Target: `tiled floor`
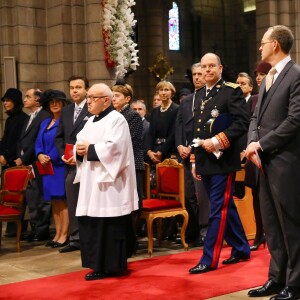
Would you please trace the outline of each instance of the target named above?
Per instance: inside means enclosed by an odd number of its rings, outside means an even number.
[[[1,291],[1,285],[16,282],[53,275],[81,270],[82,271],[80,255],[79,251],[61,254],[56,250],[44,246],[44,242],[37,242],[33,243],[21,242],[21,253],[16,252],[15,243],[15,238],[7,238],[2,235],[2,246],[0,250],[0,293]],[[162,247],[158,247],[154,249],[153,256],[165,255],[169,254],[178,253],[184,251],[181,245],[179,245],[173,242],[164,241]],[[128,260],[131,261],[148,258],[147,249],[147,241],[144,237],[140,242],[139,248],[136,256]],[[228,299],[239,300],[248,299],[247,290],[235,293],[212,298],[209,299],[220,300]],[[265,296],[264,298],[255,298],[259,300],[266,300],[270,298]],[[193,247],[189,250],[192,251]],[[54,265],[59,267],[53,267]]]

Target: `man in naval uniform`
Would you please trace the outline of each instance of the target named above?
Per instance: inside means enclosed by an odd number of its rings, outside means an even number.
[[[194,132],[195,166],[192,167],[192,172],[195,179],[202,180],[207,191],[211,204],[207,235],[204,241],[204,248],[203,255],[197,265],[188,271],[192,274],[197,274],[207,272],[217,268],[220,254],[224,240],[232,247],[231,257],[223,261],[223,264],[233,264],[250,258],[250,249],[236,208],[232,197],[234,184],[235,172],[240,169],[240,154],[238,140],[247,130],[249,121],[246,105],[242,91],[237,84],[229,83],[225,82],[221,77],[223,68],[219,57],[212,53],[206,53],[201,60],[201,66],[206,84],[197,94],[195,102],[200,104],[195,108],[194,125]],[[211,129],[214,121],[221,118],[225,116],[223,124],[220,124],[219,132],[212,133]]]
[[[96,280],[104,277],[123,274],[127,269],[127,259],[132,253],[133,227],[130,213],[138,209],[138,199],[133,151],[130,133],[127,121],[123,116],[112,108],[111,103],[113,95],[109,87],[104,84],[95,84],[89,89],[87,97],[88,111],[95,116],[89,118],[84,127],[77,135],[76,149],[77,171],[74,183],[80,182],[79,194],[76,215],[78,217],[79,231],[81,243],[82,266],[93,270],[85,276],[85,280]]]

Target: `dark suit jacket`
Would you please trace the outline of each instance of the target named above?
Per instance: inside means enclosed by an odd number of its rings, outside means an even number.
[[[199,107],[199,103],[194,103],[194,108],[193,106],[194,93],[187,95],[186,97],[179,107],[176,119],[175,130],[175,142],[176,148],[180,145],[187,146],[192,144],[192,141],[194,137],[194,130],[193,121],[194,109],[195,106]],[[199,94],[200,89],[195,92]],[[196,101],[196,96],[195,99]],[[199,102],[199,97],[198,100]]]
[[[261,83],[258,99],[257,108],[252,117],[249,129],[248,143],[258,140],[263,150],[261,154],[263,166],[271,189],[276,188],[276,194],[282,206],[289,211],[290,216],[299,221],[300,201],[299,202],[300,189],[299,179],[300,161],[300,86],[300,67],[290,60],[279,74],[266,96],[264,98],[265,88],[265,80]]]
[[[18,156],[22,161],[24,165],[29,165],[34,164],[32,163],[36,161],[35,148],[35,143],[40,127],[40,123],[44,120],[50,116],[48,112],[43,109],[39,111],[39,112],[33,120],[29,126],[27,130],[26,129],[27,125],[29,121],[29,117],[22,129],[22,132],[20,138],[18,142]],[[21,154],[23,150],[24,154]]]
[[[91,115],[88,111],[87,104],[85,104],[76,120],[73,125],[75,103],[67,106],[63,108],[61,113],[59,125],[57,131],[55,140],[55,144],[60,155],[60,156],[64,156],[65,147],[66,143],[71,144],[76,144],[76,136],[78,132],[82,130],[86,122]]]
[[[245,165],[245,178],[244,182],[246,186],[253,188],[257,187],[257,183],[258,177],[257,178],[258,169],[250,160],[246,160]],[[252,116],[255,110],[256,105],[258,100],[258,94],[252,96],[251,97],[248,102],[251,100],[251,116]],[[247,143],[247,138],[246,140],[246,145]]]
[[[162,138],[166,139],[165,143],[160,146],[158,151],[161,151],[163,159],[171,156],[171,154],[176,153],[175,142],[175,126],[176,118],[179,106],[173,102],[168,110],[164,112],[165,116],[165,124],[164,122],[165,127],[161,130],[161,124],[162,126],[160,107],[157,107],[152,110],[150,117],[150,122],[149,133],[146,140],[146,152],[149,150],[156,150],[157,146],[155,143],[157,138]],[[161,131],[164,131],[163,136],[158,136],[158,130]]]
[[[255,96],[251,96],[247,102],[246,101],[247,114],[249,117],[249,123],[253,112],[252,110],[253,104],[254,106],[254,110],[256,103],[254,105],[253,100],[254,102],[256,101],[257,103],[256,94]],[[247,145],[247,137],[248,131],[242,135],[239,139],[240,147],[240,152],[241,152],[246,149]]]
[[[145,118],[142,120],[143,128],[143,135],[142,133],[143,137],[143,141],[145,141],[145,139],[148,133],[150,125],[149,121]]]
[[[210,92],[206,98],[205,93],[205,89],[203,89],[196,95],[196,99],[200,97],[199,103],[201,103],[201,99],[211,99],[205,103],[205,107],[202,114],[199,106],[196,108],[194,122],[195,138],[205,139],[212,138],[212,134],[210,132],[210,125],[206,123],[212,118],[212,110],[218,110],[219,114],[230,114],[233,118],[232,124],[227,129],[223,130],[230,144],[229,148],[225,149],[222,156],[217,160],[213,153],[209,153],[201,147],[195,148],[196,169],[196,173],[200,175],[209,175],[222,174],[239,170],[241,168],[240,157],[240,144],[238,140],[248,129],[249,121],[250,118],[247,111],[246,104],[241,88],[237,85],[233,84],[228,84],[221,80]]]
[[[132,143],[136,170],[144,170],[144,165],[143,144],[142,138],[143,130],[143,125],[141,116],[136,112],[131,109],[129,105],[127,105],[121,112],[121,113],[125,118],[128,124],[130,132]]]
[[[1,141],[0,142],[0,155],[3,155],[6,160],[9,167],[16,166],[14,161],[17,157],[17,144],[19,139],[22,132],[23,127],[25,123],[27,124],[29,117],[27,114],[22,111],[9,115],[5,123],[4,133]]]

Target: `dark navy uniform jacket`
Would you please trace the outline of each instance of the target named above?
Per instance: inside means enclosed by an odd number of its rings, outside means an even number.
[[[223,151],[223,154],[218,160],[213,153],[208,153],[203,147],[195,147],[194,150],[195,154],[196,172],[197,175],[213,175],[227,173],[241,169],[240,156],[240,147],[238,141],[239,137],[246,133],[248,129],[249,119],[249,114],[241,88],[237,84],[225,82],[221,79],[213,88],[206,97],[206,89],[202,88],[196,95],[195,104],[194,127],[194,138],[206,139],[211,138],[214,136],[211,132],[211,124],[216,115],[227,114],[232,117],[232,122],[227,129],[221,130],[226,136],[229,142],[229,147]]]

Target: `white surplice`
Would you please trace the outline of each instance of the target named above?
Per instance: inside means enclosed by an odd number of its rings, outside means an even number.
[[[77,135],[77,142],[87,141],[91,144],[95,144],[95,148],[99,161],[88,161],[85,155],[82,163],[77,161],[77,172],[74,183],[80,182],[80,188],[76,216],[105,217],[110,217],[121,216],[129,214],[133,211],[138,209],[138,199],[136,183],[135,166],[131,138],[127,122],[121,114],[115,111],[113,111],[98,121],[93,122],[94,116],[90,117],[83,129]]]

